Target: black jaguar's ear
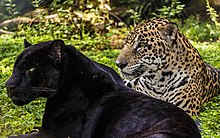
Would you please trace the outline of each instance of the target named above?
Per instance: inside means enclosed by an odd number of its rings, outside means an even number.
[[[26,48],[32,45],[33,44],[29,43],[25,38],[24,41],[24,47]]]
[[[50,45],[50,47],[49,56],[57,62],[61,62],[63,52],[62,54],[63,47],[65,46],[65,45],[63,40],[54,40]]]
[[[168,23],[170,24],[167,24],[159,30],[159,31],[164,39],[168,42],[171,43],[176,39],[178,30],[177,25],[173,23]]]

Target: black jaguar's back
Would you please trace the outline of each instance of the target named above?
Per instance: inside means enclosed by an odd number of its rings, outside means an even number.
[[[129,138],[137,138],[141,137],[146,138],[197,138],[201,137],[198,128],[192,119],[182,110],[171,104],[158,100],[149,97],[124,86],[123,82],[116,72],[110,68],[92,61],[79,52],[73,46],[65,46],[64,42],[60,40],[56,40],[37,44],[34,46],[26,42],[29,47],[24,50],[15,63],[13,74],[6,83],[8,94],[12,99],[15,104],[20,105],[26,104],[39,96],[48,98],[43,119],[42,127],[40,132],[26,135],[20,135],[15,137],[44,138]],[[35,54],[40,52],[41,55]]]
[[[136,95],[134,90],[129,92],[126,89],[126,92],[112,97],[107,101],[106,106],[103,111],[97,123],[96,130],[94,134],[94,138],[99,137],[106,138],[104,137],[109,137],[113,138],[118,137],[127,137],[134,138],[151,137],[183,138],[192,137],[190,138],[199,137],[198,129],[197,130],[193,120],[189,119],[189,117],[183,112],[179,110],[172,106],[168,105],[163,102],[141,95]],[[112,133],[107,133],[105,132],[114,132]],[[125,133],[121,133],[124,131]]]

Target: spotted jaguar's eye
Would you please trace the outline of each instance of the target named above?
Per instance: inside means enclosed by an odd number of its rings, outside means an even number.
[[[143,48],[139,47],[137,48],[136,49],[137,52],[141,50]]]
[[[144,46],[145,45],[141,42],[137,42],[139,43],[135,43],[134,46],[134,50],[135,52],[139,52]]]
[[[144,36],[140,35],[139,36],[135,38],[133,46],[134,52],[139,52],[141,49],[142,51],[142,49],[145,45],[146,41],[143,39],[141,38]]]
[[[135,41],[133,45],[133,49],[136,50],[139,46],[139,42],[137,41]]]

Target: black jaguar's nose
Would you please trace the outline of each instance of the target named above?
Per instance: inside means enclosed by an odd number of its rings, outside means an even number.
[[[126,62],[121,62],[117,60],[115,62],[117,66],[121,69],[122,69],[126,66],[127,66],[128,63]]]
[[[16,86],[14,85],[6,85],[6,88],[8,92],[13,92],[14,91]]]
[[[16,87],[15,85],[6,85],[7,93],[10,98],[12,98],[14,92]]]
[[[13,74],[6,82],[5,85],[7,89],[8,92],[14,92],[15,89],[19,81],[19,76],[17,74]]]

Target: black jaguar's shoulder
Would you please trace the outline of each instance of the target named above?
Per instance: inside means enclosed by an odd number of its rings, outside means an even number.
[[[77,49],[71,45],[67,45],[66,49],[70,56],[72,56],[76,55],[82,59],[80,60],[83,60],[88,63],[88,64],[87,68],[88,67],[92,66],[90,70],[92,71],[90,72],[98,72],[95,74],[100,75],[104,76],[102,77],[108,79],[109,81],[114,83],[118,85],[124,86],[124,84],[121,78],[116,71],[111,68],[107,66],[92,60],[87,57],[83,54],[81,52],[77,51]],[[74,57],[69,57],[72,58],[76,58]]]

